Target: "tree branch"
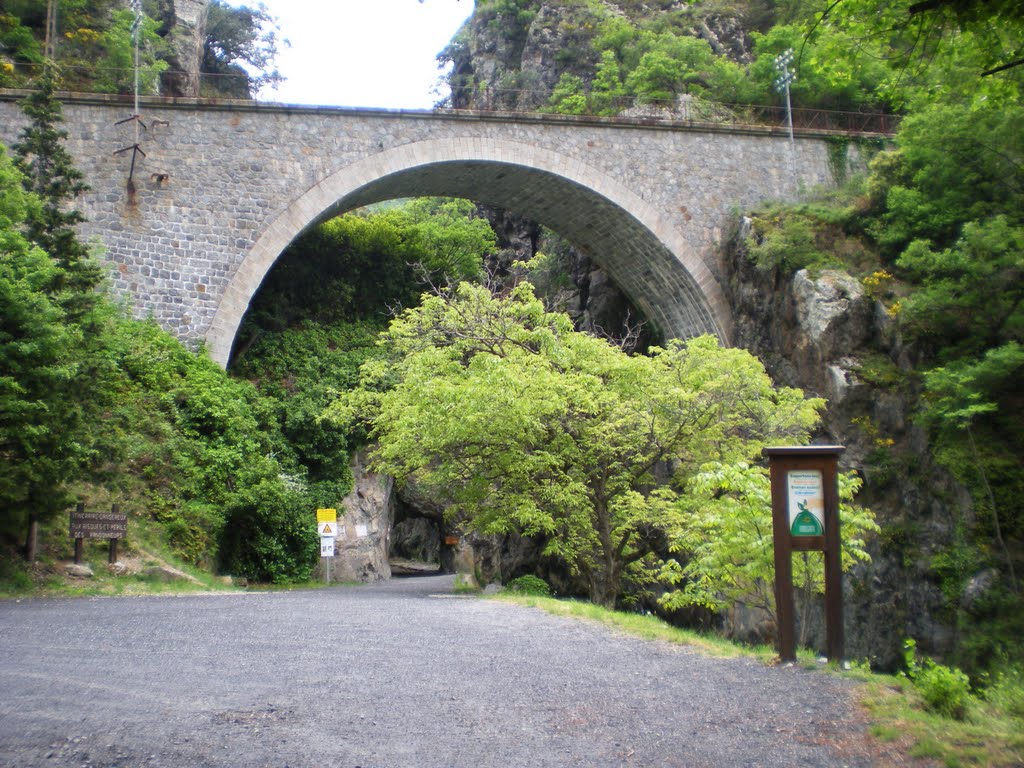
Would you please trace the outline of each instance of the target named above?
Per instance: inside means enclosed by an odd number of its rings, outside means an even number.
[[[981,72],[982,77],[988,76],[1019,66],[1024,65],[1024,58],[1020,58],[1006,63],[991,69]]]

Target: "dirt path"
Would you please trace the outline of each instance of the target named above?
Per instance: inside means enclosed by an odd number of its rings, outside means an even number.
[[[866,766],[876,763],[864,747],[863,725],[853,713],[850,683],[828,675],[765,667],[753,661],[711,659],[690,651],[626,637],[600,627],[502,603],[451,595],[451,577],[422,577],[369,586],[274,594],[0,602],[0,766],[338,766],[350,768],[548,766]]]

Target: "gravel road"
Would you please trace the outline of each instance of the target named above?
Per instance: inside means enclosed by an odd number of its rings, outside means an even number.
[[[499,602],[451,595],[451,577],[429,577],[304,592],[0,602],[0,766],[242,766],[372,768],[491,768],[515,766],[863,766],[876,764],[851,701],[853,684],[833,676],[788,668],[768,668],[754,661],[713,659],[688,650],[627,637],[602,627]]]

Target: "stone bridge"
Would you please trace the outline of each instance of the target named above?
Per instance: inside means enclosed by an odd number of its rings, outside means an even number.
[[[716,276],[716,248],[732,215],[768,199],[794,199],[814,185],[832,185],[827,137],[800,132],[792,144],[784,129],[690,124],[664,121],[445,111],[394,111],[151,99],[142,101],[140,128],[131,103],[120,97],[70,96],[63,101],[68,147],[92,189],[78,201],[86,218],[83,236],[102,242],[115,289],[128,298],[137,315],[150,316],[190,345],[204,342],[215,360],[226,366],[239,323],[268,270],[296,235],[324,219],[379,201],[419,196],[461,197],[514,211],[548,226],[588,253],[667,337],[686,337],[710,331],[728,342],[731,312]],[[0,92],[0,142],[11,144],[24,122],[12,92]],[[118,152],[137,143],[145,155],[136,153],[131,191],[128,184],[133,151]]]

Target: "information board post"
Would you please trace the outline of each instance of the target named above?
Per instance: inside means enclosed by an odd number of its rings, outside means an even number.
[[[829,659],[842,661],[844,645],[842,581],[838,486],[838,457],[846,449],[841,446],[803,446],[799,447],[768,447],[762,452],[769,459],[771,486],[775,572],[775,590],[779,651],[781,661],[796,661],[795,620],[792,574],[792,552],[797,551],[822,551],[824,555],[826,650]]]
[[[84,536],[75,536],[74,553],[74,563],[77,565],[81,565],[83,560],[84,550]],[[85,504],[80,502],[76,506],[76,512],[79,518],[84,517],[85,511]]]
[[[118,538],[114,537],[109,538],[108,553],[108,564],[112,565],[117,562],[118,550]],[[120,516],[120,511],[119,504],[112,504],[112,515]]]

